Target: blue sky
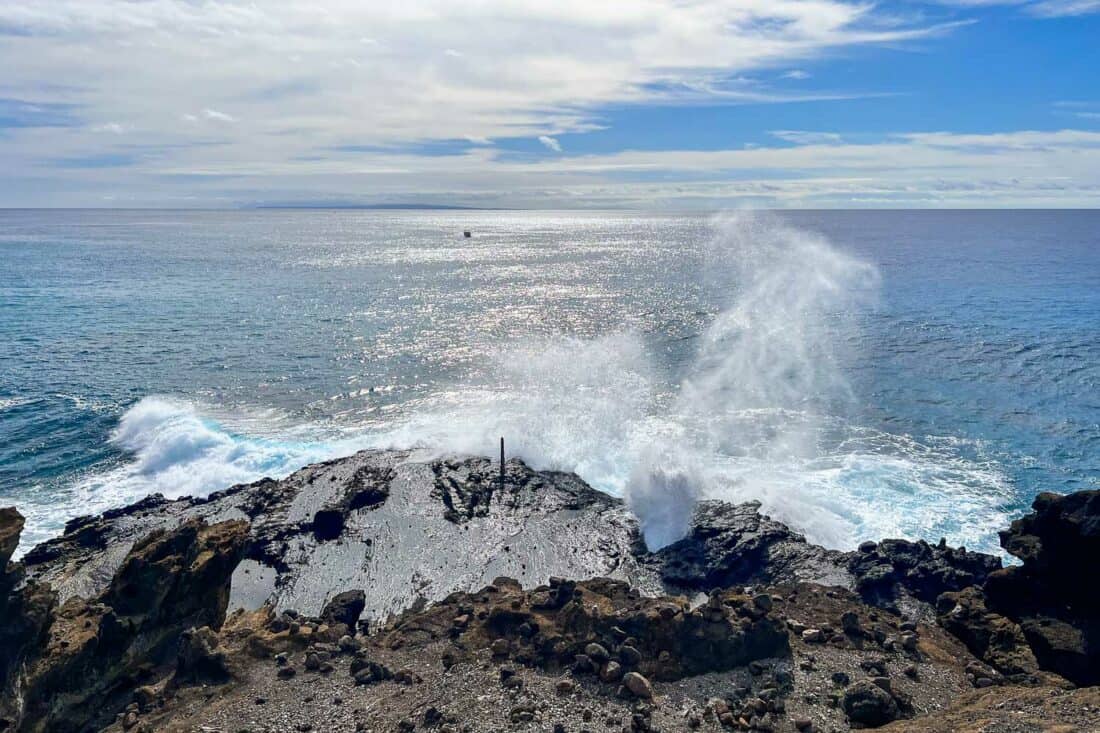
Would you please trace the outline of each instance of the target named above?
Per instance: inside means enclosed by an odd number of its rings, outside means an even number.
[[[830,0],[638,0],[628,3],[414,0],[402,3],[151,0],[0,0],[0,206],[245,206],[270,202],[423,203],[542,208],[905,207],[1095,207],[1100,191],[1100,0],[952,0],[875,4]]]

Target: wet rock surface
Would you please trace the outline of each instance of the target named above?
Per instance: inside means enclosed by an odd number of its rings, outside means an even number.
[[[581,578],[603,575],[621,578],[654,593],[662,590],[658,575],[638,560],[645,553],[636,521],[619,500],[593,490],[572,474],[533,471],[520,461],[507,462],[504,487],[499,486],[499,464],[482,458],[423,460],[408,452],[368,451],[343,459],[310,466],[281,481],[266,480],[231,488],[202,499],[165,500],[156,497],[96,518],[82,518],[70,522],[64,535],[31,550],[23,559],[32,576],[51,583],[63,600],[71,595],[89,596],[101,592],[135,541],[151,530],[174,527],[194,517],[211,522],[241,518],[251,525],[246,558],[233,578],[231,606],[253,608],[268,603],[317,616],[336,594],[354,589],[366,594],[362,621],[375,624],[416,604],[441,600],[454,591],[479,588],[500,575],[510,575],[531,586],[554,576]]]

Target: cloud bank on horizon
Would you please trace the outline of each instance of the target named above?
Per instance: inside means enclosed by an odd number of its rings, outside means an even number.
[[[328,0],[0,0],[0,206],[233,206],[280,203],[425,203],[538,208],[572,207],[1095,206],[1100,202],[1100,0],[941,0],[874,5],[848,0],[638,0],[620,3],[518,0],[408,0],[400,4]]]

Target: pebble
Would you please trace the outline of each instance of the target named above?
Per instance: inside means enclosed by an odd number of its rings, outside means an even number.
[[[629,672],[623,678],[623,684],[631,693],[637,697],[645,699],[651,699],[653,695],[652,685],[646,677],[636,672]]]
[[[604,666],[600,673],[600,677],[604,682],[611,683],[618,681],[623,676],[623,670],[620,664],[614,661],[608,661]]]
[[[585,654],[594,661],[601,664],[610,659],[610,655],[605,647],[597,643],[589,643],[585,648]]]
[[[819,629],[807,629],[802,631],[801,636],[802,640],[807,643],[821,643],[825,641],[824,633]]]

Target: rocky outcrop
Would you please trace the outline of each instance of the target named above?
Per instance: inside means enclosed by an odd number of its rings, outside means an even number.
[[[1035,498],[1032,513],[1014,522],[1008,530],[1001,532],[1001,545],[1023,563],[989,573],[982,587],[943,595],[939,601],[942,623],[964,639],[974,652],[1007,673],[1031,672],[1037,667],[1062,676],[1080,685],[1100,684],[1100,586],[1089,580],[1100,553],[1100,491],[1086,491],[1066,496],[1044,493]]]
[[[534,471],[516,459],[507,463],[503,488],[498,464],[482,458],[426,460],[406,451],[365,451],[350,457],[308,467],[280,481],[265,480],[228,489],[205,498],[168,501],[158,497],[99,517],[73,520],[62,536],[31,550],[24,558],[30,575],[53,584],[62,599],[75,595],[89,597],[103,591],[133,544],[150,531],[172,528],[192,519],[214,522],[237,518],[250,523],[246,557],[233,577],[230,607],[255,609],[266,603],[315,616],[340,592],[364,592],[363,622],[374,625],[417,604],[441,600],[454,591],[479,589],[501,574],[516,577],[527,586],[546,582],[551,577],[615,576],[653,594],[663,589],[658,575],[638,559],[645,553],[636,521],[620,500],[594,490],[572,474]]]
[[[473,648],[492,646],[496,656],[553,671],[570,670],[616,682],[631,670],[656,680],[672,680],[746,665],[753,660],[790,654],[786,628],[770,607],[734,590],[713,594],[705,604],[693,609],[685,597],[646,598],[621,580],[597,579],[577,583],[555,578],[548,585],[525,591],[516,581],[502,577],[476,594],[458,594],[429,610],[400,619],[382,639],[388,647],[427,643],[439,639],[454,639],[462,646]]]
[[[0,645],[5,672],[0,691],[0,728],[23,731],[81,731],[107,724],[130,700],[134,690],[160,666],[174,666],[184,631],[193,627],[218,627],[223,622],[228,599],[230,578],[246,547],[247,523],[236,521],[209,526],[198,521],[189,521],[170,531],[156,531],[135,544],[104,590],[89,600],[73,595],[58,607],[54,591],[47,585],[33,579],[19,587],[11,587],[4,601],[4,635],[16,628],[21,643]]]
[[[371,626],[422,602],[438,602],[453,592],[476,590],[502,575],[518,578],[526,587],[546,583],[551,576],[580,579],[602,576],[620,579],[648,594],[689,592],[744,583],[810,581],[852,588],[859,578],[848,567],[848,555],[819,547],[761,512],[759,504],[700,503],[689,536],[653,554],[646,550],[637,521],[621,500],[593,490],[573,474],[532,470],[517,459],[507,462],[504,485],[500,484],[499,464],[482,458],[425,460],[410,452],[370,451],[306,468],[281,481],[265,480],[232,488],[201,499],[164,500],[158,496],[99,517],[73,520],[62,536],[31,550],[24,559],[32,576],[53,584],[62,600],[72,595],[91,596],[102,592],[134,542],[152,530],[173,528],[193,518],[213,522],[239,518],[250,523],[248,550],[232,582],[231,608],[256,608],[266,603],[316,616],[339,593],[358,590],[364,594],[363,622]]]
[[[964,548],[951,548],[942,539],[937,546],[921,541],[912,542],[898,539],[887,539],[880,542],[865,541],[856,553],[848,555],[847,567],[856,579],[855,587],[868,602],[882,606],[891,605],[897,598],[899,589],[903,589],[916,598],[927,603],[934,603],[941,594],[962,589],[985,581],[989,574],[1001,567],[1000,559],[983,553],[969,552]]]
[[[670,589],[705,590],[739,584],[803,580],[813,580],[824,583],[851,586],[852,579],[843,567],[843,554],[808,543],[803,536],[760,512],[760,503],[752,502],[736,505],[707,500],[697,506],[688,536],[652,555],[651,562]]]

